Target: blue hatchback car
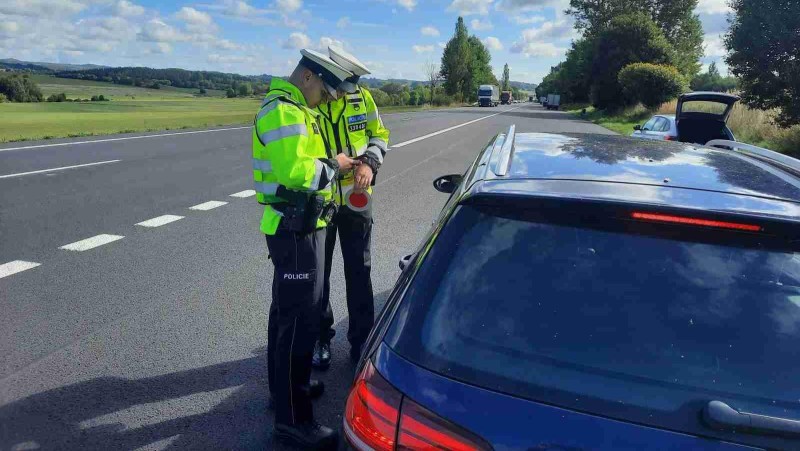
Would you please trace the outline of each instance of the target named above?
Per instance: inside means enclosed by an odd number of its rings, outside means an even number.
[[[452,194],[439,219],[416,253],[401,261],[402,273],[367,342],[343,416],[343,434],[348,448],[360,450],[691,450],[800,449],[800,162],[762,149],[724,150],[683,143],[634,140],[617,136],[515,134],[513,128],[490,142],[464,174],[441,177],[434,182],[437,189]]]

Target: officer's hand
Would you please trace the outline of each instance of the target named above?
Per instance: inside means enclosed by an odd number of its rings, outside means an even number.
[[[354,188],[361,190],[368,188],[372,182],[373,176],[373,172],[370,166],[366,164],[362,164],[356,168],[354,174]]]
[[[352,159],[345,154],[341,153],[335,156],[340,168],[340,171],[344,172],[349,170],[356,166],[361,165],[361,161]]]

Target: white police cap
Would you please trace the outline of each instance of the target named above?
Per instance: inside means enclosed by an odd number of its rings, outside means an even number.
[[[359,77],[370,73],[369,69],[354,56],[340,47],[332,45],[328,47],[330,58],[339,65],[345,69],[353,73],[354,75]]]
[[[301,49],[301,53],[303,57],[300,62],[300,65],[314,72],[322,79],[325,84],[334,89],[338,88],[341,84],[345,80],[353,76],[353,73],[344,68],[325,55],[310,49]]]

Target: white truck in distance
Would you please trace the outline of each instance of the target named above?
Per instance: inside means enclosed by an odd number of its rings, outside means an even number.
[[[560,101],[560,95],[556,94],[548,94],[547,98],[546,107],[549,110],[553,109],[557,110],[559,109]]]
[[[498,105],[500,101],[499,95],[500,91],[498,86],[492,85],[480,85],[478,89],[478,104],[480,107],[489,106],[494,107]]]

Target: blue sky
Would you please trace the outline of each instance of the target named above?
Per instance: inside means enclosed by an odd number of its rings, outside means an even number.
[[[571,40],[576,37],[570,17],[563,14],[569,0],[248,0],[157,1],[153,0],[1,0],[0,5],[0,56],[28,60],[125,66],[173,67],[255,74],[287,75],[297,62],[300,47],[323,49],[332,42],[342,45],[366,63],[376,77],[423,79],[425,62],[439,62],[443,45],[452,36],[456,18],[462,14],[471,33],[479,36],[490,49],[495,73],[500,76],[504,63],[510,64],[512,80],[538,83],[551,66],[562,60]],[[697,11],[703,21],[707,55],[702,62],[719,61],[724,54],[720,36],[726,29],[727,0],[700,0]]]

